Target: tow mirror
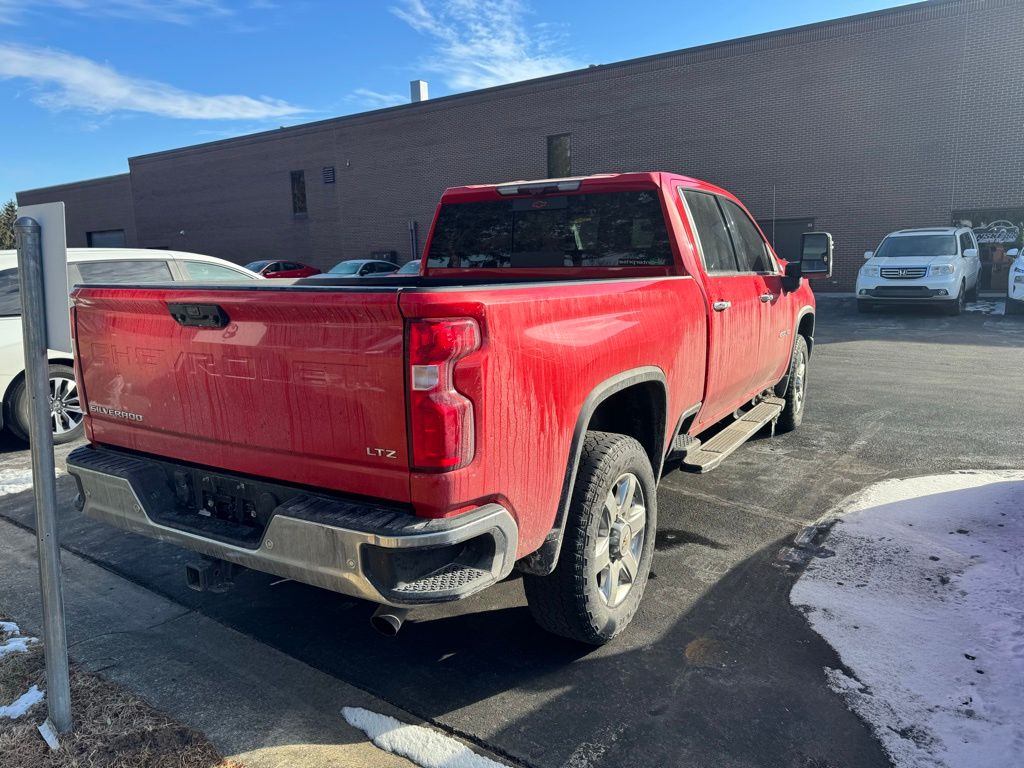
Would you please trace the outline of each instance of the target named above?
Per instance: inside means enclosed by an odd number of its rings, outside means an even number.
[[[874,256],[874,252],[869,250],[870,251],[865,251],[864,255],[864,259],[866,260],[870,260]]]
[[[817,279],[828,278],[832,275],[833,241],[831,234],[826,232],[807,232],[802,235],[802,242],[800,268],[801,276],[810,279]]]

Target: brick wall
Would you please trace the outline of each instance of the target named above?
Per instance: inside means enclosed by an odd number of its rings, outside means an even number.
[[[87,232],[125,229],[126,245],[132,248],[136,243],[131,179],[128,173],[124,174],[57,186],[25,191],[16,193],[18,205],[25,205],[61,201],[65,202],[66,234],[68,247],[87,247]]]
[[[850,290],[865,249],[873,248],[884,234],[899,227],[949,224],[951,208],[1024,206],[1024,152],[1020,152],[1024,111],[1024,56],[1020,56],[1024,6],[1020,0],[956,0],[911,6],[421,103],[130,159],[138,244],[198,251],[242,262],[265,257],[287,257],[326,267],[343,258],[365,257],[371,250],[397,250],[403,260],[411,257],[407,222],[419,221],[421,246],[439,195],[446,186],[546,176],[546,136],[570,132],[574,174],[636,170],[672,170],[707,179],[736,193],[760,220],[777,218],[814,218],[817,228],[833,231],[838,249],[833,289]],[[305,170],[309,211],[305,218],[292,217],[289,171]],[[335,166],[336,183],[322,184],[321,167]]]

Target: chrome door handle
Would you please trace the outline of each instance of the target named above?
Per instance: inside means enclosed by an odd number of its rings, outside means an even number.
[[[730,301],[717,301],[713,303],[713,308],[716,312],[720,312],[725,310],[732,306]]]
[[[774,293],[766,293],[759,296],[761,302],[766,303],[770,302],[776,298]]]

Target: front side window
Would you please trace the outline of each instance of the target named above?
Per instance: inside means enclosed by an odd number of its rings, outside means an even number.
[[[140,283],[173,281],[173,277],[166,261],[158,260],[141,260],[133,261],[81,262],[77,264],[82,284],[95,283]]]
[[[428,255],[428,266],[435,268],[473,268],[624,267],[666,266],[673,262],[668,235],[658,194],[654,190],[542,196],[483,202],[445,204],[439,213]]]
[[[764,241],[757,229],[749,217],[740,207],[730,200],[722,198],[721,202],[732,238],[740,271],[745,272],[763,273],[770,271],[766,249]]]
[[[254,275],[248,275],[238,270],[215,264],[193,261],[182,261],[181,264],[189,280],[232,281],[236,281],[253,279]]]
[[[255,261],[245,265],[245,268],[255,272],[259,272],[270,265],[272,262],[265,260],[261,260],[259,261]]]
[[[692,217],[703,255],[705,270],[709,273],[737,272],[737,264],[727,226],[715,196],[693,190],[687,190],[682,192]]]
[[[924,234],[920,235],[889,236],[884,239],[874,255],[878,258],[925,258],[937,256],[952,256],[957,255],[957,241],[955,236],[951,234]]]
[[[963,254],[966,250],[971,248],[975,248],[973,240],[970,234],[965,232],[960,235],[961,254]]]

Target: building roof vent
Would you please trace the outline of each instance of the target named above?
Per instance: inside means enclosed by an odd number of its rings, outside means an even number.
[[[322,179],[324,184],[331,184],[335,183],[335,166],[330,166],[328,167],[322,167]]]
[[[428,85],[427,81],[418,79],[410,81],[410,97],[412,103],[420,102],[428,100]]]

